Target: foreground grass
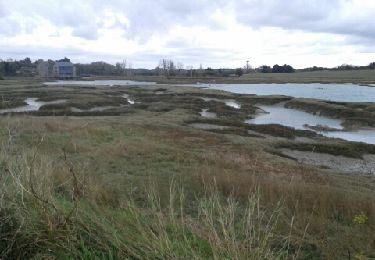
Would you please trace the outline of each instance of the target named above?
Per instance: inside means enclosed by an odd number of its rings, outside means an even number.
[[[138,259],[173,258],[202,258],[273,259],[283,258],[312,259],[341,259],[363,254],[371,257],[374,253],[374,179],[370,177],[328,173],[300,166],[293,166],[262,153],[261,148],[264,141],[245,137],[210,133],[176,125],[172,122],[184,116],[184,111],[169,113],[137,114],[126,117],[104,118],[8,117],[1,120],[0,216],[1,220],[0,245],[3,258],[40,258],[44,257],[98,259],[134,258]],[[366,222],[353,222],[354,218],[365,215]]]
[[[238,259],[286,259],[288,255],[289,237],[276,236],[275,229],[281,212],[279,207],[268,213],[260,204],[259,194],[255,193],[244,202],[240,202],[232,196],[225,197],[213,186],[207,186],[202,190],[202,194],[193,197],[186,192],[181,184],[171,180],[167,186],[169,190],[161,194],[157,183],[150,181],[145,185],[146,189],[138,190],[136,186],[120,195],[101,184],[96,175],[85,175],[83,169],[72,163],[64,151],[62,156],[41,155],[39,148],[43,143],[42,138],[36,146],[28,149],[18,148],[12,141],[13,134],[9,132],[8,139],[3,142],[1,151],[0,234],[0,257],[5,259],[46,258],[101,259],[155,259],[160,258],[177,259],[221,259],[225,258]],[[297,257],[297,251],[292,253]]]

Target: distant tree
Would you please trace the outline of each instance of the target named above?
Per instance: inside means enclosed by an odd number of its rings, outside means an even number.
[[[241,77],[244,73],[242,68],[237,68],[235,72],[235,74],[239,77]]]
[[[270,73],[272,72],[272,68],[270,66],[264,65],[262,67],[261,65],[258,69],[259,72],[262,73]]]
[[[348,64],[343,64],[339,66],[338,65],[337,70],[352,70],[356,69],[356,67],[352,65]]]
[[[295,69],[290,65],[285,64],[283,67],[284,73],[291,73],[295,72]]]
[[[168,77],[172,76],[176,76],[176,66],[174,61],[173,60],[163,59],[159,61],[159,69],[162,73],[161,74],[168,78]],[[181,65],[178,65],[182,68],[183,67],[182,63]]]
[[[187,70],[190,77],[193,77],[193,66],[187,66],[186,69]]]
[[[285,64],[282,66],[280,66],[277,64],[273,66],[272,71],[274,73],[291,73],[295,72],[295,70],[292,66]]]
[[[126,75],[127,75],[127,69],[128,63],[126,59],[124,59],[121,63],[120,61],[120,65],[121,71],[120,69],[121,74]]]
[[[21,66],[31,66],[32,64],[31,59],[27,57],[28,58],[23,59],[25,60],[20,60],[19,62]]]
[[[126,71],[126,75],[129,76],[133,76],[133,65],[130,61],[128,64],[128,69]]]
[[[204,74],[208,76],[214,76],[216,74],[214,70],[212,68],[208,67],[207,70],[206,68]]]
[[[4,69],[5,65],[5,62],[1,60],[0,61],[0,76],[4,75],[5,73],[5,67]]]
[[[176,67],[177,71],[178,74],[182,74],[184,67],[183,63],[179,62],[178,62]]]
[[[77,71],[79,75],[86,75],[84,74],[91,75],[107,76],[114,75],[118,75],[118,67],[115,66],[104,62],[93,62],[89,64],[76,64]]]
[[[57,60],[60,62],[70,62],[70,59],[66,57],[64,57],[64,59]]]
[[[314,67],[310,67],[306,68],[300,70],[303,71],[310,71],[308,72],[313,71],[317,71],[328,70],[328,68],[313,66]]]
[[[12,61],[10,62],[8,61],[4,63],[4,75],[7,76],[11,76],[15,75],[17,71],[20,67],[19,63],[16,61]]]
[[[115,65],[116,69],[116,74],[119,75],[123,74],[122,68],[121,67],[121,63],[117,62]]]
[[[375,62],[373,62],[369,64],[369,69],[375,69]]]
[[[175,64],[173,60],[168,60],[167,63],[168,72],[169,76],[175,76],[176,74],[176,68]]]

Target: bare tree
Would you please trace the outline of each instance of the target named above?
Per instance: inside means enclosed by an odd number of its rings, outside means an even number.
[[[163,77],[164,76],[168,76],[167,74],[167,70],[168,66],[167,65],[167,61],[166,59],[162,59],[161,61],[160,59],[159,66],[161,69]]]
[[[133,74],[133,64],[130,62],[128,63],[127,76],[132,76]]]
[[[127,61],[128,60],[124,59],[121,64],[122,73],[125,75],[127,74]]]
[[[162,74],[167,77],[173,76],[176,75],[176,66],[173,60],[166,59],[162,59],[159,63],[159,67],[162,71]]]
[[[189,72],[191,79],[193,76],[193,66],[187,66],[186,68]]]

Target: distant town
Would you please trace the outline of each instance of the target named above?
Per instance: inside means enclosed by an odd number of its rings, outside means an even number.
[[[101,61],[89,63],[89,64],[74,63],[67,57],[57,60],[45,60],[39,59],[33,62],[29,57],[22,60],[15,60],[11,59],[5,60],[0,60],[0,77],[17,76],[38,76],[44,78],[49,78],[70,79],[78,77],[103,76],[155,76],[176,77],[225,77],[236,76],[240,77],[244,74],[257,73],[289,73],[311,71],[333,70],[332,71],[352,70],[375,69],[375,61],[365,66],[357,66],[345,64],[332,68],[321,67],[315,66],[302,69],[296,69],[287,64],[281,65],[276,64],[272,66],[264,65],[257,68],[250,66],[248,60],[243,67],[235,68],[214,68],[208,67],[204,68],[201,64],[197,69],[192,66],[185,66],[181,63],[166,59],[162,59],[154,69],[137,68],[133,68],[132,64],[126,60],[119,62],[114,65]]]

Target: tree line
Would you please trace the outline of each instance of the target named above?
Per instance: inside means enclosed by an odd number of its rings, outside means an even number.
[[[260,66],[257,70],[258,72],[263,73],[291,73],[295,72],[295,69],[290,65],[285,64],[281,66],[277,64],[272,67],[266,65]]]
[[[78,77],[79,76],[89,76],[93,75],[102,76],[125,76],[127,77],[135,75],[148,76],[178,77],[220,77],[241,76],[244,74],[259,72],[257,73],[292,73],[298,71],[288,64],[280,65],[276,64],[272,66],[264,65],[255,69],[249,68],[248,64],[241,68],[224,68],[214,69],[209,67],[205,68],[201,65],[197,68],[190,66],[185,66],[181,63],[170,59],[161,59],[158,65],[153,69],[134,69],[132,63],[125,59],[124,60],[113,65],[102,61],[94,62],[87,64],[75,64]],[[30,58],[26,58],[22,60],[0,60],[0,78],[10,76],[33,76],[37,75],[37,64],[43,60],[39,60],[32,62]],[[375,69],[375,62],[371,62],[368,66],[357,66],[345,64],[332,68],[320,67],[315,66],[297,70],[301,71],[342,70]],[[47,60],[52,62],[52,60]]]

